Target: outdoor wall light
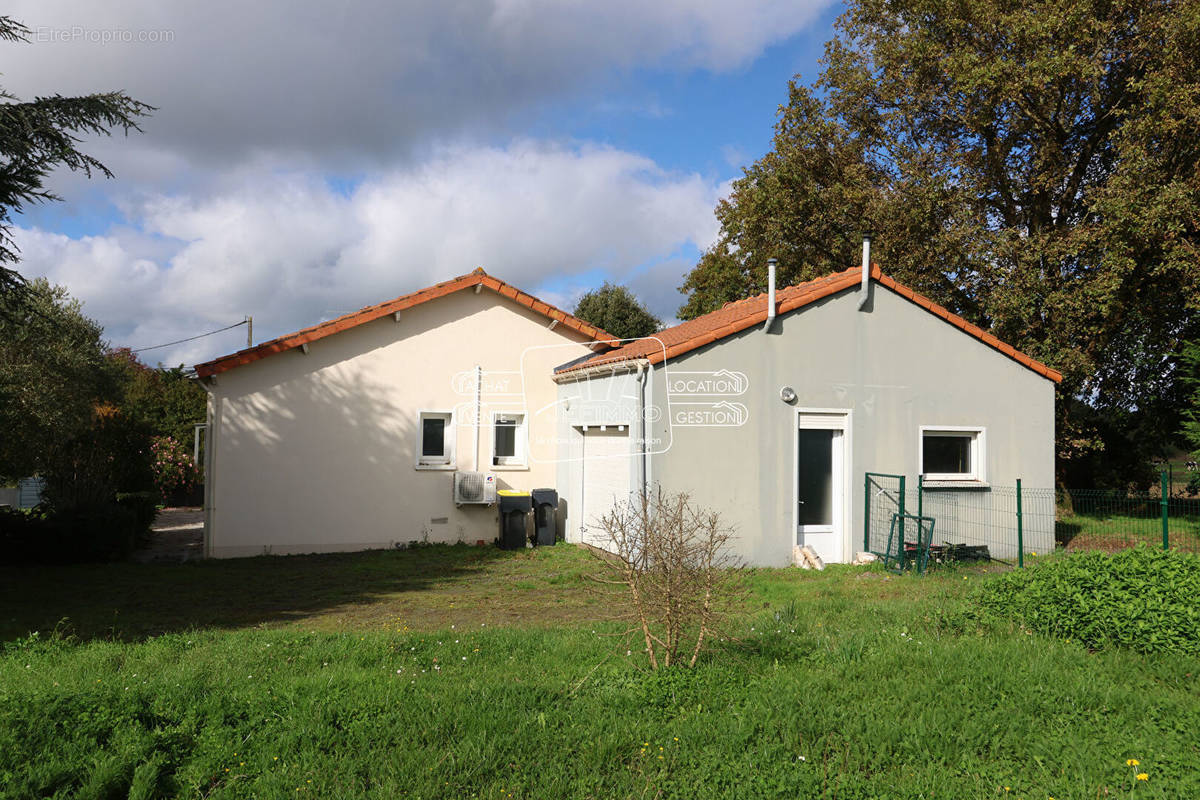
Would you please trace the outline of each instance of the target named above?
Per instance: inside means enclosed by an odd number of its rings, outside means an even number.
[[[788,404],[794,403],[797,399],[797,393],[789,386],[785,386],[780,389],[780,397],[782,401]]]

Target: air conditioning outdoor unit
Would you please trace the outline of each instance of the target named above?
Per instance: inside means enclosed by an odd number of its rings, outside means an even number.
[[[455,505],[472,504],[494,504],[496,500],[496,483],[494,474],[471,471],[459,471],[454,473],[454,501]]]

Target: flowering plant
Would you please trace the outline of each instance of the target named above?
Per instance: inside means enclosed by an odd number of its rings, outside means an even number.
[[[183,444],[172,436],[154,436],[151,441],[152,467],[156,487],[164,500],[176,492],[193,490],[199,479],[199,473],[191,455],[187,451]]]

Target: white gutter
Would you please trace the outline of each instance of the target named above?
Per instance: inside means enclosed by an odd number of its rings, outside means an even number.
[[[648,496],[648,478],[647,461],[648,457],[646,419],[646,385],[652,370],[647,364],[638,363],[636,379],[639,385],[638,420],[638,432],[640,452],[639,464],[641,495],[644,501]]]
[[[768,299],[767,316],[764,325],[764,330],[769,330],[776,317],[776,275],[777,259],[773,258],[769,258],[767,263],[768,265]]]
[[[573,380],[577,381],[587,379],[600,374],[634,371],[650,365],[649,359],[643,358],[631,359],[604,363],[556,374],[553,378],[554,382],[561,383]]]
[[[217,434],[220,425],[222,414],[221,396],[214,392],[209,381],[201,379],[199,384],[206,390],[206,430],[204,460],[204,496],[202,546],[202,553],[205,558],[211,558],[213,554],[214,524],[216,505],[215,461],[218,438]]]
[[[860,296],[858,306],[859,311],[863,310],[869,298],[870,260],[871,234],[865,234],[863,239],[862,262],[862,272],[860,290]]]

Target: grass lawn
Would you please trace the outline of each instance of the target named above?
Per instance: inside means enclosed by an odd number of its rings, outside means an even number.
[[[696,671],[647,674],[605,617],[620,600],[587,583],[588,557],[571,546],[527,553],[436,547],[409,552],[257,559],[178,566],[136,565],[0,570],[0,613],[5,643],[0,659],[0,797],[377,797],[595,797],[1062,798],[1200,796],[1200,696],[1195,659],[1096,652],[1012,630],[965,631],[949,623],[985,574],[963,569],[914,578],[846,567],[826,571],[756,570],[750,573],[751,600],[735,624],[737,641],[719,642]],[[63,616],[78,638],[64,641],[49,634]]]

